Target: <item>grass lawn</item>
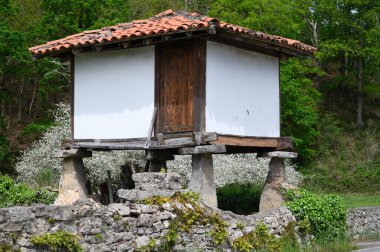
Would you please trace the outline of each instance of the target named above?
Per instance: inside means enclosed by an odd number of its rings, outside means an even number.
[[[380,194],[342,194],[340,195],[343,199],[344,203],[347,208],[356,208],[361,207],[376,206],[380,206]]]

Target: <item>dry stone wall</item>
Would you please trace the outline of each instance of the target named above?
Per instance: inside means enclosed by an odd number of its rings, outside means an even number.
[[[377,238],[380,237],[380,207],[368,207],[364,208],[348,209],[347,221],[348,229],[350,234],[354,239],[367,238],[372,236]]]
[[[91,200],[79,200],[73,205],[62,206],[48,205],[36,205],[29,207],[17,207],[0,209],[0,244],[11,246],[13,250],[30,251],[44,251],[45,248],[37,247],[31,242],[33,236],[38,236],[59,231],[64,231],[79,237],[79,242],[84,251],[139,251],[153,242],[157,244],[167,239],[171,223],[177,218],[174,206],[167,202],[161,205],[139,204],[140,200],[146,197],[159,196],[168,197],[181,190],[179,174],[166,173],[146,173],[133,175],[136,186],[135,190],[120,190],[118,194],[120,198],[128,200],[124,203],[116,203],[106,206],[100,205]],[[219,215],[227,225],[228,237],[223,244],[215,245],[210,233],[214,229],[212,222],[201,225],[192,226],[188,232],[178,232],[178,238],[174,247],[174,251],[213,251],[217,248],[227,251],[232,251],[229,242],[253,230],[260,221],[268,227],[270,232],[279,236],[289,222],[296,220],[291,212],[285,207],[269,211],[264,214],[242,216],[201,205],[202,211]],[[177,207],[189,211],[195,211],[191,204],[184,203]]]
[[[128,202],[112,204],[108,206],[102,206],[89,200],[78,202],[74,205],[66,206],[42,205],[36,205],[29,207],[17,207],[0,209],[0,244],[11,245],[13,249],[24,251],[44,251],[44,248],[34,246],[31,241],[32,236],[55,232],[61,230],[78,236],[80,245],[87,251],[135,251],[149,244],[152,239],[158,242],[166,237],[170,223],[176,216],[171,210],[153,205],[147,205]],[[254,229],[258,221],[265,223],[269,228],[270,232],[279,235],[287,224],[295,218],[285,207],[262,214],[247,216],[240,216],[227,212],[215,210],[228,225],[228,239],[232,240],[242,235],[242,231],[238,227],[238,223],[243,223],[245,227],[244,233]],[[190,232],[179,233],[179,238],[175,246],[175,251],[214,251],[216,247],[211,237],[210,233],[212,225],[193,227]],[[227,251],[232,251],[226,241],[225,243],[217,247]]]
[[[60,231],[64,231],[77,236],[81,247],[86,251],[140,251],[153,242],[159,244],[167,239],[171,223],[179,219],[172,204],[164,203],[159,205],[143,204],[139,203],[142,198],[156,196],[170,197],[176,192],[182,192],[180,184],[180,177],[176,174],[155,173],[134,175],[136,186],[135,190],[119,190],[119,197],[127,201],[123,203],[116,203],[105,206],[99,204],[89,199],[77,201],[74,205],[61,206],[36,204],[30,207],[17,207],[0,209],[0,252],[3,246],[10,246],[13,250],[22,251],[46,251],[46,248],[35,246],[32,242],[32,237]],[[201,204],[201,208],[208,213],[219,215],[226,224],[228,236],[224,243],[216,245],[210,233],[213,229],[212,223],[192,226],[189,231],[183,232],[177,230],[178,238],[174,247],[174,251],[216,251],[214,250],[232,251],[229,242],[255,229],[258,223],[263,222],[268,228],[270,233],[280,236],[288,224],[296,219],[286,207],[282,207],[257,214],[245,216],[235,214],[206,206]],[[358,238],[363,235],[374,234],[380,235],[380,208],[349,209],[347,221],[349,231],[354,238]],[[184,203],[180,206],[186,210],[194,210],[190,204]]]

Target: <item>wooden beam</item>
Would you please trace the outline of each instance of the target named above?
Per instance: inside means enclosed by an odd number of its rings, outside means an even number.
[[[130,46],[130,42],[122,42],[123,48],[128,48]]]
[[[144,45],[147,46],[151,44],[153,39],[151,38],[146,38],[148,39],[144,39],[143,42]]]
[[[80,53],[84,51],[84,50],[83,46],[82,48],[76,48],[72,49],[72,54],[74,54],[75,55]]]
[[[72,149],[68,150],[62,150],[58,151],[55,155],[56,158],[79,158],[92,157],[92,152],[88,151],[84,149]]]
[[[248,137],[244,136],[228,135],[222,135],[218,134],[218,138],[217,140],[212,142],[212,144],[221,144],[229,146],[233,146],[252,147],[276,148],[279,140],[279,138],[270,138]]]
[[[178,150],[178,154],[183,155],[205,154],[215,154],[226,153],[226,146],[224,145],[201,145],[203,146],[189,147],[179,148]]]
[[[274,152],[266,152],[258,153],[257,156],[260,157],[268,157],[272,158],[272,157],[289,158],[297,158],[298,154],[294,152],[276,151],[272,151]]]
[[[278,144],[276,148],[277,151],[294,151],[293,143],[291,138],[289,137],[282,137],[281,139],[280,137]]]

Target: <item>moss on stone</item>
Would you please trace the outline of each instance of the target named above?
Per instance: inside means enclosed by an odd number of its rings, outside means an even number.
[[[41,235],[32,237],[31,241],[34,245],[48,248],[52,251],[57,251],[60,249],[67,249],[68,251],[75,252],[82,252],[83,250],[79,244],[78,241],[78,236],[72,234],[64,231],[58,230],[60,231],[58,231],[54,233],[48,233]]]

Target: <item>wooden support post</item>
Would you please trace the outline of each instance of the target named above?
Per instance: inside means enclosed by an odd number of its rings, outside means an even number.
[[[111,171],[109,170],[106,171],[107,177],[107,184],[109,196],[109,203],[112,204],[113,202],[113,191],[112,186]]]
[[[68,150],[63,150],[57,153],[56,157],[63,158],[63,168],[61,173],[61,177],[59,187],[59,193],[54,205],[67,205],[72,204],[76,201],[80,199],[87,198],[86,179],[84,168],[83,159],[81,158],[87,157],[91,157],[92,153],[84,150],[76,149],[72,149]]]
[[[166,172],[167,168],[166,160],[154,159],[150,161],[149,170],[147,171],[152,172],[160,172],[163,168]]]
[[[202,201],[206,204],[212,207],[217,207],[217,200],[215,183],[214,178],[214,169],[213,165],[212,154],[197,154],[192,156],[192,173],[190,182],[189,189],[200,194]]]
[[[165,151],[155,151],[149,150],[151,151],[146,151],[145,158],[145,160],[149,161],[149,167],[148,172],[160,172],[162,168],[166,170],[167,170],[167,166],[166,161],[169,160],[174,160],[174,157],[172,153]]]

